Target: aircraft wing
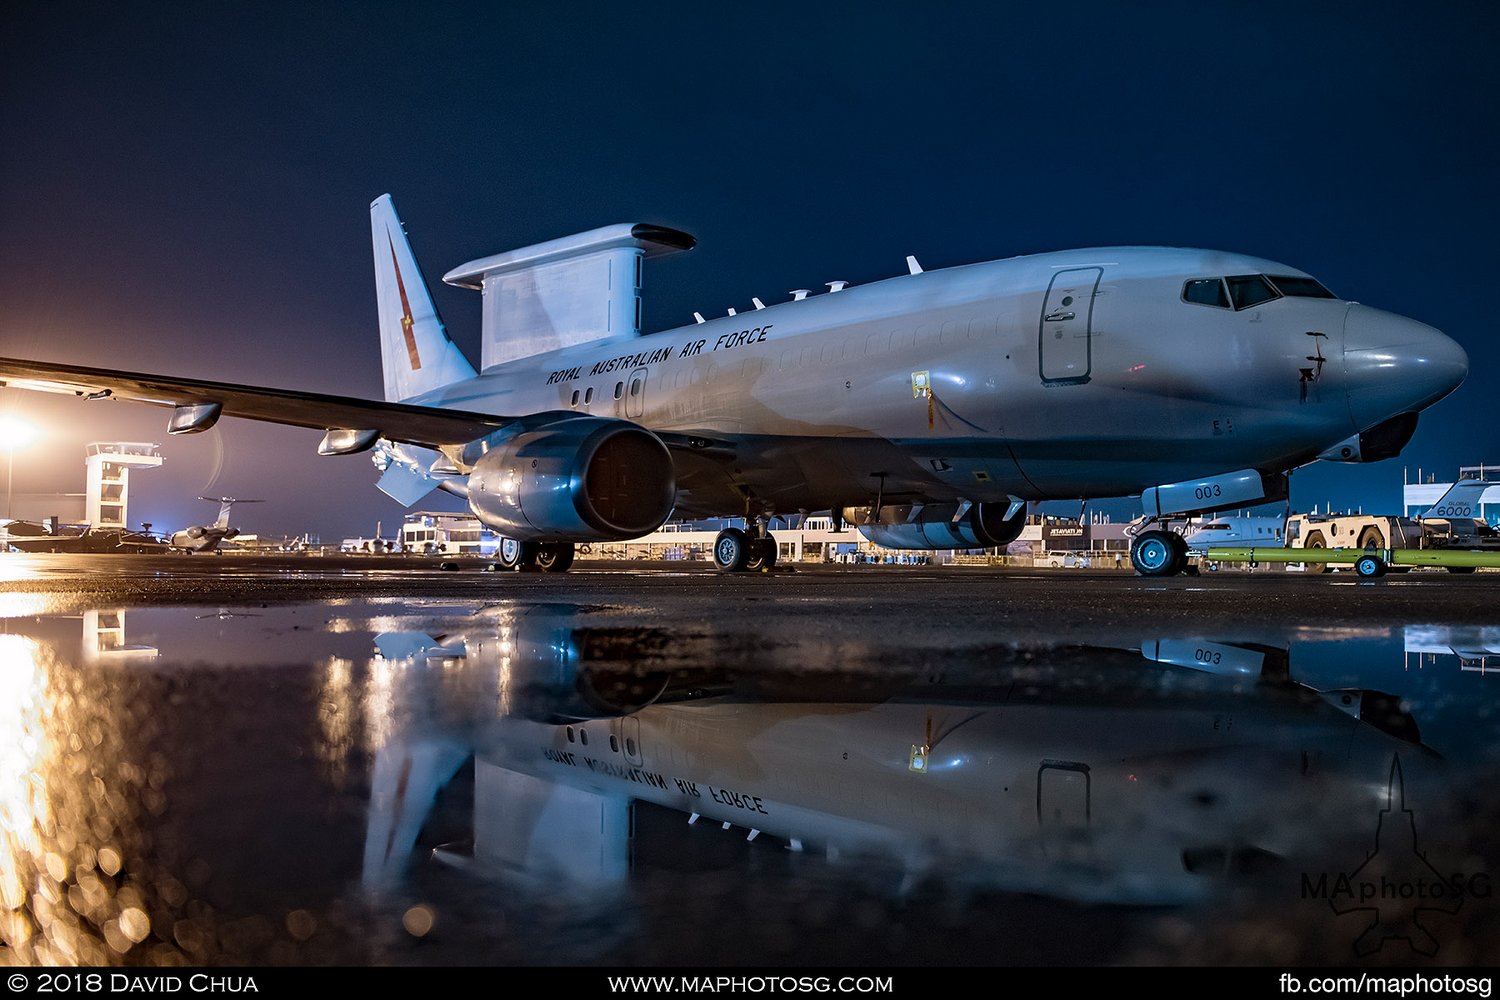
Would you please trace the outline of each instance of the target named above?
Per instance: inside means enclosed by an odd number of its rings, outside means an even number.
[[[197,419],[179,426],[175,420],[169,428],[179,433],[208,429],[219,414],[324,430],[374,431],[387,440],[431,446],[456,445],[473,441],[511,422],[511,418],[473,412],[184,378],[161,376],[0,357],[0,386],[65,393],[94,398],[110,397],[175,408],[203,407],[208,413],[180,410]]]

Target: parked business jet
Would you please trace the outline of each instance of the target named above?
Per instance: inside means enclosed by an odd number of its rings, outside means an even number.
[[[565,571],[576,543],[638,537],[677,517],[745,516],[748,529],[726,528],[715,541],[715,562],[726,572],[770,566],[777,554],[764,525],[775,512],[831,510],[883,545],[908,548],[990,547],[1018,537],[1028,501],[1140,495],[1147,515],[1130,551],[1138,572],[1175,574],[1187,561],[1180,534],[1153,526],[1172,519],[1283,499],[1288,470],[1314,461],[1371,462],[1396,455],[1414,433],[1418,412],[1456,389],[1468,372],[1464,349],[1432,326],[1338,298],[1309,274],[1279,263],[1226,252],[1154,247],[1072,250],[928,271],[908,257],[907,274],[855,288],[835,280],[822,295],[796,290],[790,300],[642,336],[640,305],[643,263],[695,246],[687,233],[645,224],[619,224],[473,261],[445,274],[445,282],[482,291],[482,352],[478,372],[447,337],[389,195],[370,206],[386,399],[381,401],[0,358],[3,384],[171,406],[169,433],[204,432],[224,414],[321,429],[320,455],[373,452],[382,490],[409,507],[435,487],[466,497],[475,515],[513,543],[501,548],[507,565]]]
[[[1286,517],[1242,513],[1238,515],[1221,515],[1205,522],[1186,525],[1182,535],[1190,550],[1203,550],[1217,548],[1253,546],[1281,546],[1284,542]]]
[[[222,541],[233,539],[240,534],[239,529],[230,526],[229,519],[231,509],[235,503],[253,503],[259,500],[239,500],[228,497],[199,497],[200,500],[220,503],[219,513],[215,523],[208,525],[194,525],[170,535],[169,544],[172,549],[188,553],[219,552]]]

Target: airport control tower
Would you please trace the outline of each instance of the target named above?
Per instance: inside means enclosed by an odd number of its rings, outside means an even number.
[[[132,467],[155,468],[164,463],[158,445],[153,443],[125,442],[96,443],[86,444],[86,474],[85,519],[93,528],[127,528],[128,487],[129,474]]]

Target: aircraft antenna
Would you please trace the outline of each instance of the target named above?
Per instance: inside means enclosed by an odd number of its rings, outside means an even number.
[[[914,255],[907,255],[905,259],[909,270],[909,274],[914,275],[923,273],[923,269],[917,260]]]
[[[796,289],[789,292],[793,297],[793,301],[800,301],[806,298],[810,293],[810,289]]]

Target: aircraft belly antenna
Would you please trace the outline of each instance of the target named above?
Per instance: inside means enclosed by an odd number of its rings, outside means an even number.
[[[914,275],[923,273],[923,269],[917,260],[914,255],[907,255],[905,259],[909,270],[909,274]]]
[[[702,324],[706,322],[705,318],[698,311],[694,311],[692,314],[697,324]]]
[[[826,282],[831,292],[838,292],[843,290],[848,286],[849,282],[842,280]]]
[[[790,292],[793,297],[793,301],[800,301],[806,298],[810,293],[810,289],[797,289]]]
[[[766,308],[763,302],[758,297],[752,297],[752,302],[756,310],[761,310]]]

